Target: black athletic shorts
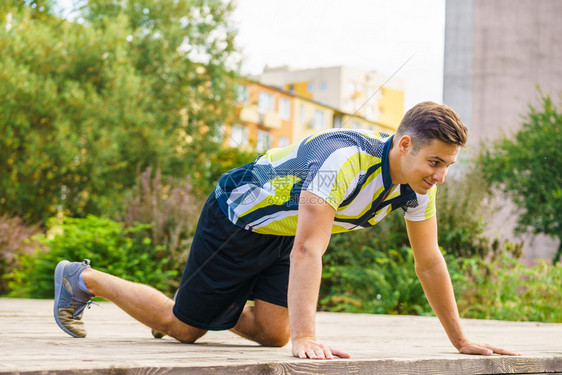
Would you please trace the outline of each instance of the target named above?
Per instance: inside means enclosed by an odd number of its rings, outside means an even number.
[[[186,324],[206,330],[226,330],[235,326],[248,299],[259,299],[286,308],[289,271],[289,258],[295,237],[258,234],[235,225],[227,218],[220,208],[213,192],[205,203],[200,216],[173,310],[176,317]]]

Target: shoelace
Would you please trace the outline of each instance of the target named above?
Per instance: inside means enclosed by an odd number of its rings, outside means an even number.
[[[91,300],[85,302],[84,305],[77,309],[76,308],[74,312],[72,315],[73,318],[75,318],[83,312],[86,308],[90,309],[92,304],[93,304],[101,308],[103,308],[100,304]]]

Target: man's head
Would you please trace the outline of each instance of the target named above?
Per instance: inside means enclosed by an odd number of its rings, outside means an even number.
[[[447,144],[456,145],[462,147],[466,144],[468,137],[468,130],[456,112],[446,105],[440,105],[433,102],[422,102],[411,108],[404,116],[397,130],[395,141],[397,141],[405,135],[409,135],[414,145],[414,153],[434,140],[438,140]]]
[[[400,125],[394,138],[391,153],[397,157],[391,157],[391,175],[394,183],[407,183],[415,191],[421,194],[427,193],[435,184],[444,182],[449,166],[455,162],[460,149],[466,144],[468,136],[468,130],[459,117],[451,108],[431,102],[424,102],[415,106],[406,113]]]

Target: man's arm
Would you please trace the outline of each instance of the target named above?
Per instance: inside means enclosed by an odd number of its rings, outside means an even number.
[[[437,237],[437,227],[436,216],[420,222],[406,220],[407,229],[415,260],[416,273],[422,284],[424,291],[431,306],[444,328],[451,342],[461,353],[472,354],[490,355],[494,353],[509,355],[518,355],[520,354],[485,344],[479,344],[469,341],[465,336],[462,328],[450,278],[444,259],[439,249]]]
[[[298,216],[298,225],[294,243],[290,258],[290,268],[288,292],[288,304],[293,355],[303,358],[320,359],[331,359],[335,355],[347,359],[348,354],[328,347],[317,342],[315,336],[315,319],[322,269],[322,256],[329,243],[335,212],[333,208],[314,194],[303,191],[300,197]]]

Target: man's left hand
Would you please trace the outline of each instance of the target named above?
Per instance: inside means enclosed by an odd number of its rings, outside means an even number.
[[[500,348],[487,344],[482,344],[468,341],[463,343],[459,349],[458,349],[460,353],[466,354],[485,355],[489,356],[495,353],[502,355],[519,356],[522,354]]]

